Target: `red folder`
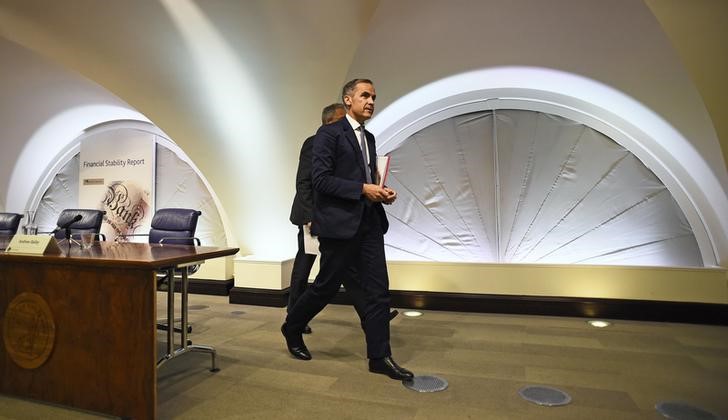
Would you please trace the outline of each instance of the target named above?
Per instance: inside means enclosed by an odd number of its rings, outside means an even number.
[[[387,177],[389,172],[390,160],[390,156],[377,156],[377,183],[381,188],[386,184]]]

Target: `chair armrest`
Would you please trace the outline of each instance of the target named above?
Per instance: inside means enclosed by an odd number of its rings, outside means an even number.
[[[120,234],[115,238],[115,242],[119,242],[120,240],[120,238],[137,237],[148,237],[149,235],[148,233],[144,234],[143,233],[139,233],[137,234]],[[106,239],[104,235],[104,237],[104,242]],[[104,234],[99,234],[102,235]]]
[[[184,240],[193,240],[193,242],[196,242],[196,245],[199,246],[201,245],[201,242],[199,238],[195,237],[164,237],[160,239],[159,244],[163,246],[165,241]]]
[[[95,233],[94,236],[95,234],[94,240],[105,241],[106,241],[106,235],[102,233]],[[74,233],[70,235],[72,239],[80,239],[82,234],[80,233]]]

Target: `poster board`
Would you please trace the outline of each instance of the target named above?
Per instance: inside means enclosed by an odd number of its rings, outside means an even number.
[[[79,177],[79,207],[106,211],[101,231],[109,241],[113,241],[117,236],[138,233],[148,233],[154,208],[155,153],[156,145],[154,135],[136,130],[113,130],[106,133],[100,133],[88,139],[83,139],[81,143]]]

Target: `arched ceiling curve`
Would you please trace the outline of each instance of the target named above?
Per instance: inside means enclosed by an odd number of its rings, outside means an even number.
[[[632,29],[623,32],[625,37],[600,45],[600,53],[612,59],[615,52],[639,45],[667,44],[671,41],[700,93],[715,92],[713,98],[728,98],[724,82],[725,56],[711,48],[721,47],[717,38],[727,30],[716,23],[728,10],[724,1],[689,2],[621,1],[616,2],[556,0],[548,3],[548,10],[531,10],[524,1],[393,1],[325,0],[296,2],[267,0],[202,2],[180,0],[198,8],[242,62],[248,63],[264,95],[265,105],[272,116],[286,119],[281,131],[272,135],[262,131],[265,141],[282,146],[277,148],[281,186],[265,206],[279,208],[271,216],[271,221],[284,218],[293,187],[287,180],[293,177],[299,142],[316,128],[320,106],[337,100],[340,85],[350,76],[364,74],[374,78],[379,88],[379,109],[423,83],[434,80],[444,49],[428,41],[428,35],[452,40],[458,33],[471,34],[474,26],[436,9],[444,5],[475,17],[482,16],[480,27],[486,26],[501,35],[482,40],[480,50],[487,52],[505,46],[511,53],[499,57],[497,65],[526,64],[527,60],[542,60],[550,51],[519,48],[502,35],[516,28],[525,42],[536,38],[551,39],[561,47],[556,60],[583,55],[595,46],[589,30],[571,38],[561,30],[543,35],[542,27],[567,28],[557,11],[568,10],[567,17],[582,27],[589,13],[602,16],[603,23],[620,30],[626,27],[647,27],[651,31],[638,38],[628,39]],[[192,157],[225,199],[229,213],[255,217],[261,212],[248,210],[256,204],[237,196],[240,189],[256,188],[245,184],[246,174],[230,166],[246,162],[228,147],[246,136],[222,132],[215,126],[214,113],[200,95],[199,70],[190,59],[186,44],[162,1],[100,2],[89,0],[50,2],[39,0],[4,0],[0,6],[0,35],[41,54],[93,80],[126,101],[167,132]],[[617,79],[627,74],[643,74],[622,87],[640,89],[646,77],[652,86],[670,86],[670,78],[614,59],[602,71]],[[704,119],[718,120],[728,112],[723,101],[705,99]],[[376,49],[370,49],[378,34],[386,33],[388,19],[399,20],[397,38],[383,38]],[[663,89],[652,97],[643,98],[648,105],[674,102],[674,91]],[[713,168],[725,166],[719,148],[715,145],[705,153]],[[256,234],[239,225],[236,229],[245,248]],[[247,104],[243,97],[232,114],[245,116]],[[402,55],[397,43],[411,37],[410,49]],[[725,127],[716,122],[719,138],[728,143]],[[388,77],[386,68],[398,68],[401,77]],[[703,104],[698,95],[686,94],[689,102]],[[429,25],[421,26],[419,19],[433,15]],[[458,61],[461,70],[471,66],[466,59]],[[586,64],[571,63],[578,74]],[[398,65],[400,59],[411,65],[416,71]],[[709,62],[716,71],[694,74],[708,67]],[[686,31],[688,25],[699,26],[703,31]],[[510,19],[516,11],[523,20]],[[484,25],[483,20],[495,19],[492,25]],[[666,58],[650,55],[647,60]],[[689,45],[703,45],[699,51]],[[230,177],[241,180],[232,185]],[[675,120],[679,129],[681,114]],[[223,146],[209,148],[220,141]]]

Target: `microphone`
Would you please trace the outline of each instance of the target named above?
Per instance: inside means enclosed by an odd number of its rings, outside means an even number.
[[[74,218],[66,223],[59,228],[64,229],[65,229],[65,238],[68,242],[69,252],[70,254],[71,236],[71,230],[70,226],[79,221],[83,218],[81,214],[77,214]]]
[[[78,214],[72,219],[59,227],[59,229],[66,229],[70,227],[73,224],[79,221],[83,218],[81,214]]]
[[[69,229],[71,225],[81,220],[84,217],[80,214],[78,214],[75,216],[70,220],[62,225],[59,226],[52,231],[51,234],[55,234],[57,232],[65,229]]]

